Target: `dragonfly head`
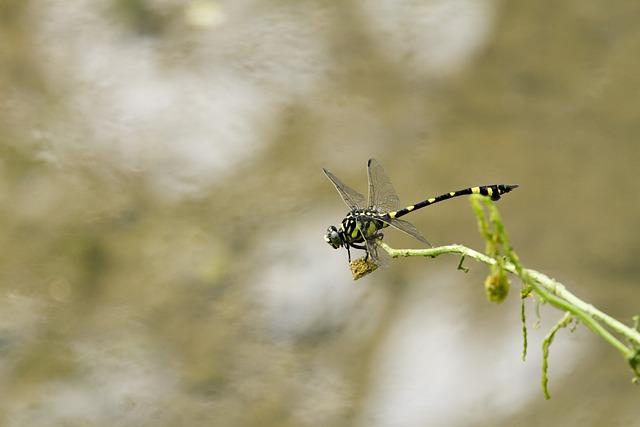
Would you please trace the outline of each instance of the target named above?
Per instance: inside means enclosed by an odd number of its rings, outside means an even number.
[[[344,245],[344,241],[343,237],[342,232],[338,230],[335,226],[329,226],[324,237],[325,241],[332,247],[336,249]]]

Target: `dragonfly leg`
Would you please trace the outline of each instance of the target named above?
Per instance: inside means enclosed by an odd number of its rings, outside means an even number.
[[[367,251],[367,249],[365,245],[361,245],[353,243],[350,243],[347,247],[347,248],[349,255],[349,262],[351,261],[350,256],[349,247],[352,247],[358,249]],[[368,251],[367,254],[368,256]],[[365,260],[367,259],[366,257]]]
[[[365,256],[364,261],[366,261],[368,260],[370,256],[369,251],[366,245],[367,244],[360,245],[352,244],[352,246],[358,249],[364,250],[365,252]]]

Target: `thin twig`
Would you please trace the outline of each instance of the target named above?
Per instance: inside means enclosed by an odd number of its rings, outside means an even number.
[[[566,312],[562,319],[556,323],[544,339],[542,345],[543,358],[542,367],[542,388],[546,399],[550,399],[550,395],[548,387],[548,367],[549,349],[557,332],[562,328],[567,327],[571,322],[573,317],[570,312]]]
[[[601,336],[617,349],[628,359],[634,355],[634,350],[627,347],[597,323],[599,321],[607,325],[633,343],[640,345],[640,332],[633,329],[605,314],[592,305],[585,302],[574,295],[558,282],[539,272],[531,269],[522,269],[532,280],[533,292],[546,301],[564,311],[569,311],[596,333]],[[380,241],[380,245],[392,258],[417,256],[434,258],[444,254],[460,254],[491,266],[497,264],[496,260],[479,252],[459,244],[448,245],[423,249],[395,249]],[[517,274],[515,266],[509,262],[504,262],[504,269],[510,273]]]

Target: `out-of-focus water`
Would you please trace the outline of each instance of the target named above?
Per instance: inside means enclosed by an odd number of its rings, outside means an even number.
[[[541,340],[561,313],[543,306],[541,329],[531,330],[529,360],[522,364],[517,283],[512,296],[499,307],[485,301],[482,283],[487,270],[468,261],[469,275],[458,272],[455,258],[401,259],[358,282],[351,281],[345,253],[331,250],[321,237],[328,225],[338,223],[347,210],[320,170],[325,166],[354,188],[366,189],[366,159],[374,156],[385,166],[404,202],[410,203],[447,191],[480,184],[517,183],[522,186],[499,203],[513,245],[525,264],[560,280],[578,295],[627,323],[640,309],[636,254],[640,238],[633,228],[640,213],[639,146],[640,31],[637,2],[509,2],[481,1],[374,2],[160,1],[132,0],[49,2],[8,0],[0,4],[0,364],[0,424],[10,426],[402,426],[631,426],[638,420],[638,389],[629,385],[630,372],[615,350],[580,326],[574,333],[561,330],[550,352],[551,402],[544,401],[539,385]],[[458,199],[416,213],[411,219],[433,244],[462,243],[480,250],[484,247],[467,201]],[[385,239],[399,248],[418,244],[390,231]]]

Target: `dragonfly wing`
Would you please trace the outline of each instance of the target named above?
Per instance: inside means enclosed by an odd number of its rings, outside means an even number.
[[[379,248],[378,244],[378,240],[382,239],[382,234],[378,232],[372,235],[366,233],[369,224],[365,222],[358,221],[356,224],[362,235],[363,236],[368,236],[364,238],[364,239],[367,250],[367,252],[373,261],[379,266],[385,267],[389,265],[389,257],[385,250]]]
[[[399,202],[399,198],[390,180],[381,165],[374,159],[368,160],[368,171],[369,191],[368,198],[369,206],[381,212],[387,213],[398,210]]]
[[[365,199],[363,195],[348,186],[340,181],[337,177],[327,170],[323,168],[324,174],[328,177],[335,187],[344,201],[350,209],[357,209],[361,208],[365,206]]]
[[[399,219],[390,219],[386,220],[384,219],[380,219],[381,221],[386,223],[395,228],[407,234],[424,243],[429,246],[432,246],[427,240],[417,229],[414,225],[407,221]]]
[[[378,244],[378,240],[380,240],[382,236],[377,236],[365,240],[367,249],[367,251],[374,262],[379,266],[385,267],[389,265],[389,257],[385,250],[381,249]]]

